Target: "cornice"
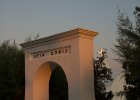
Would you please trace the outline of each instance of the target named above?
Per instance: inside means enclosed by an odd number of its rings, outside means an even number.
[[[69,38],[82,37],[88,36],[88,37],[92,38],[98,34],[98,32],[96,32],[80,28],[78,28],[64,32],[60,33],[50,36],[42,38],[28,42],[20,44],[21,47],[25,48],[29,48],[35,46],[39,44],[42,45],[47,43],[47,44],[60,41],[60,39],[65,40]]]

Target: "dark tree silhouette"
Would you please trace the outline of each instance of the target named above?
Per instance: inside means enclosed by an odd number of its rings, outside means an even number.
[[[140,100],[140,7],[136,7],[134,13],[135,18],[135,22],[133,24],[130,20],[127,15],[124,14],[124,13],[119,10],[119,11],[117,19],[117,24],[116,22],[118,29],[117,34],[118,36],[116,40],[117,41],[117,45],[116,43],[115,46],[116,49],[114,50],[117,55],[118,55],[120,59],[117,60],[121,63],[123,70],[124,68],[123,72],[126,83],[125,87],[124,85],[124,89],[123,93],[122,92],[119,94],[123,94],[126,96],[127,100]]]
[[[0,45],[0,100],[24,100],[24,54],[22,50],[18,48],[15,42],[12,43],[12,45],[8,39],[7,41],[5,41],[1,44]]]
[[[107,56],[106,53],[106,49],[101,49],[100,53],[100,57],[97,57],[96,61],[95,59],[94,62],[94,74],[95,88],[95,94],[96,100],[110,100],[113,96],[114,95],[110,93],[112,93],[110,90],[109,95],[107,91],[106,93],[106,84],[108,81],[112,81],[112,74],[111,69],[107,67],[106,63],[104,61]]]

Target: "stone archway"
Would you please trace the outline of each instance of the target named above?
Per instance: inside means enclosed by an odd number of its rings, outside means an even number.
[[[61,67],[61,66],[54,62],[46,62],[42,64],[37,71],[33,80],[33,100],[68,100],[68,84],[67,79],[65,73]]]
[[[25,82],[26,80],[25,87],[25,100],[49,100],[49,82],[50,76],[52,81],[54,75],[52,71],[53,67],[49,67],[55,65],[55,64],[48,62],[50,61],[55,62],[59,65],[62,66],[58,68],[63,69],[67,77],[68,89],[68,100],[95,100],[94,83],[93,62],[93,48],[94,44],[93,43],[93,38],[99,33],[92,31],[79,28],[77,28],[72,30],[61,33],[47,37],[39,39],[29,42],[21,44],[20,45],[22,46],[25,53]],[[58,100],[62,95],[60,92],[59,96],[56,96]],[[54,95],[55,93],[51,94]],[[52,82],[51,80],[50,83]]]

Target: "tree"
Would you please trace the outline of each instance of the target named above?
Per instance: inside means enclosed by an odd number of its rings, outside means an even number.
[[[140,66],[140,7],[136,7],[134,13],[135,18],[135,22],[133,24],[130,20],[128,16],[119,10],[118,16],[117,18],[117,22],[116,24],[118,29],[117,34],[118,36],[116,40],[117,42],[117,44],[115,44],[115,52],[119,57],[118,61],[121,63],[123,70],[124,77],[126,82],[126,85],[124,87],[124,93],[127,99],[128,100],[140,100]]]
[[[0,45],[0,100],[24,100],[24,82],[25,84],[24,79],[24,54],[22,50],[18,48],[15,42],[15,41],[11,44],[9,40],[6,41],[5,41],[1,44]]]
[[[26,37],[24,41],[24,43],[34,41],[32,40],[37,40],[39,37],[40,36],[38,32],[37,34],[36,34],[32,36],[32,34],[31,34],[27,36]]]
[[[23,50],[18,48],[17,44],[15,43],[15,39],[13,43],[10,42],[10,40],[7,40],[0,44],[0,100],[24,100],[25,84],[25,71],[24,58],[24,54]],[[34,38],[34,40],[38,39],[39,35],[39,34],[34,35],[34,37],[33,38],[31,34],[25,38],[25,42],[29,42],[33,40]]]
[[[112,77],[111,73],[112,74],[111,70],[107,65],[104,60],[107,58],[106,49],[101,49],[101,51],[97,53],[101,54],[100,55],[95,61],[94,59],[94,73],[95,77],[94,75],[95,85],[95,96],[97,100],[110,100],[113,96],[112,92],[110,90],[109,94],[107,91],[106,93],[106,84],[108,81],[112,81]]]

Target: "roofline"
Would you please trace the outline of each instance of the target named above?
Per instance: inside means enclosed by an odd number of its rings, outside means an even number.
[[[40,43],[46,42],[58,39],[58,38],[62,38],[68,36],[70,36],[74,34],[84,34],[89,35],[93,37],[99,34],[98,32],[88,30],[80,28],[75,28],[77,29],[68,30],[70,31],[62,32],[57,34],[42,38],[28,42],[19,44],[20,46],[24,48],[30,46]]]

